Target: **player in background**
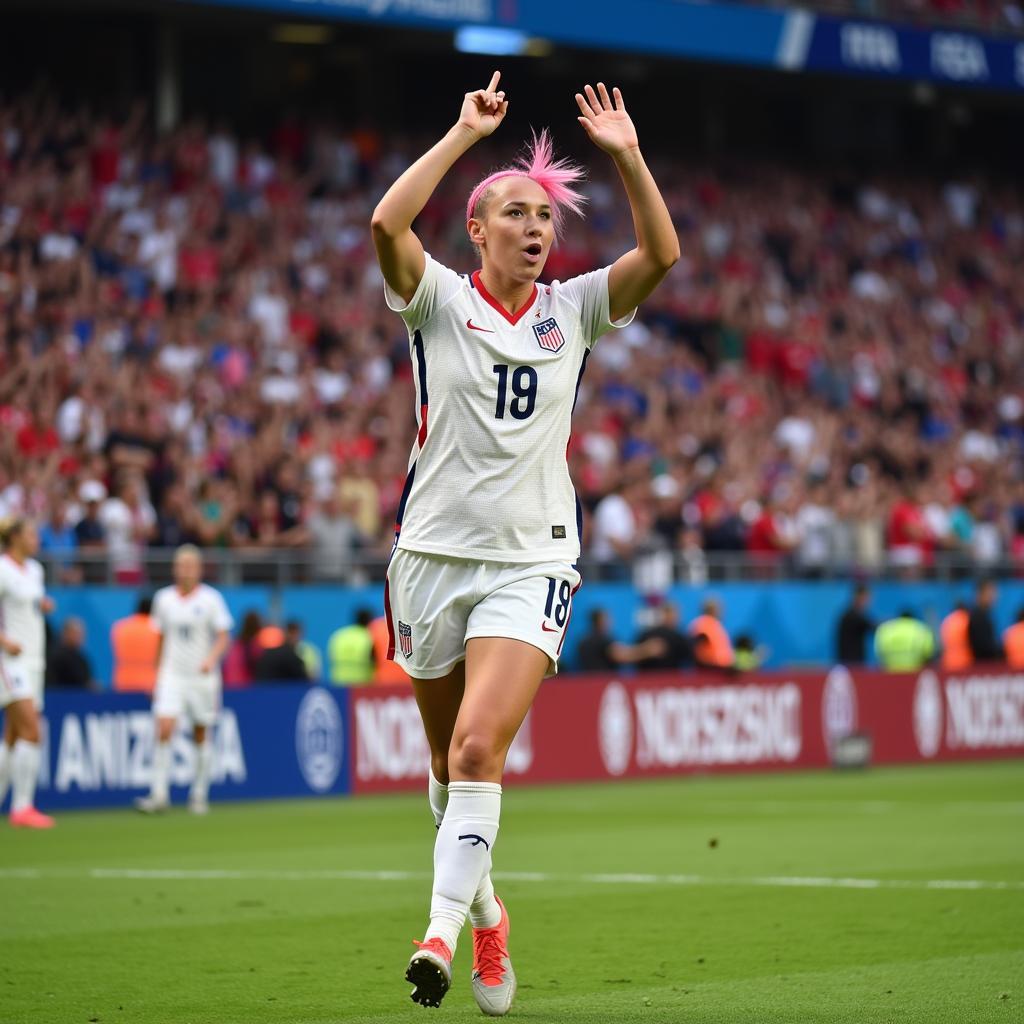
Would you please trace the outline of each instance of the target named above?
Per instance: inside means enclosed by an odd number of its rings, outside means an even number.
[[[54,827],[54,819],[35,809],[34,800],[40,765],[40,714],[42,710],[45,666],[45,615],[53,609],[55,603],[45,594],[44,569],[33,557],[40,547],[36,528],[29,520],[17,518],[0,524],[0,545],[4,549],[0,561],[0,705],[5,709],[3,742],[0,746],[0,805],[11,785],[12,796],[9,820],[13,826],[43,829]]]
[[[136,808],[145,813],[161,812],[168,807],[171,742],[179,719],[184,716],[191,722],[196,749],[194,778],[189,795],[189,811],[198,814],[207,814],[212,755],[210,731],[220,710],[222,685],[220,663],[228,647],[233,620],[220,593],[202,581],[203,562],[199,549],[192,545],[184,545],[176,550],[173,566],[175,585],[162,588],[155,595],[151,611],[152,621],[161,638],[153,706],[157,734],[150,794],[135,801]]]
[[[480,271],[460,276],[427,256],[411,226],[450,167],[465,151],[498,128],[509,107],[495,71],[488,88],[465,94],[458,122],[392,185],[373,213],[372,230],[389,306],[406,321],[415,373],[418,425],[384,595],[393,644],[412,681],[432,754],[428,796],[437,826],[429,926],[406,970],[414,1002],[436,1007],[451,984],[451,959],[467,914],[473,923],[473,993],[484,1014],[503,1016],[511,1006],[516,984],[508,952],[509,918],[490,881],[491,854],[498,831],[505,757],[543,679],[555,672],[579,576],[578,508],[565,456],[575,398],[590,349],[603,332],[629,324],[637,305],[651,293],[679,257],[679,244],[668,210],[640,153],[637,134],[618,89],[586,86],[575,98],[587,136],[614,160],[630,204],[638,244],[610,266],[562,283],[536,285],[566,210],[580,213],[584,199],[573,187],[582,169],[554,158],[546,130],[523,161],[484,178],[468,198],[467,231],[482,260]]]

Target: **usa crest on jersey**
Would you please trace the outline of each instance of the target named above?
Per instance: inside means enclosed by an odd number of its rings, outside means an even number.
[[[411,626],[399,620],[398,627],[400,648],[404,656],[407,658],[411,657],[413,648],[412,639],[412,631]]]
[[[540,323],[533,325],[533,330],[541,348],[553,352],[558,352],[565,343],[565,339],[554,317],[545,320]]]

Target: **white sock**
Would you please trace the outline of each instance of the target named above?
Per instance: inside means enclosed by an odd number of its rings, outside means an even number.
[[[434,856],[434,881],[431,904],[430,922],[425,939],[440,937],[454,954],[458,938],[481,881],[490,868],[490,856],[498,831],[502,790],[500,784],[481,782],[453,782],[448,785],[448,803],[436,838]]]
[[[488,857],[488,865],[469,909],[469,917],[474,928],[489,928],[497,926],[501,919],[501,909],[495,899],[493,884],[490,877],[491,861]],[[438,781],[430,768],[428,775],[428,799],[437,829],[441,826],[448,800],[448,787]]]
[[[169,778],[171,749],[170,742],[162,742],[158,740],[155,746],[152,767],[150,795],[153,800],[163,804],[169,800]]]
[[[4,741],[0,740],[0,804],[1,806],[7,794],[11,779],[11,766],[12,762],[11,749]]]
[[[448,800],[448,786],[437,781],[431,767],[428,771],[428,800],[437,828],[441,826]]]
[[[195,774],[190,793],[190,800],[206,803],[208,796],[212,763],[212,745],[208,736],[202,743],[197,746]]]
[[[36,784],[38,779],[40,760],[40,746],[20,738],[15,744],[11,755],[13,784],[11,811],[16,812],[33,806]]]

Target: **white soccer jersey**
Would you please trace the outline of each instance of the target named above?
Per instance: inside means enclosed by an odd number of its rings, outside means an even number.
[[[459,275],[428,257],[422,279],[408,306],[388,287],[385,292],[389,307],[400,314],[408,327],[416,386],[419,427],[396,525],[398,548],[464,558],[506,562],[575,561],[580,550],[577,504],[566,461],[572,412],[586,360],[595,341],[607,330],[630,323],[633,313],[614,324],[609,321],[608,268],[535,289],[531,299],[512,317],[483,287],[479,274]]]
[[[191,679],[199,675],[201,663],[208,657],[217,633],[232,629],[233,619],[220,593],[206,584],[200,584],[186,595],[174,586],[164,587],[156,593],[152,608],[152,621],[163,637],[160,661],[160,671]]]
[[[0,559],[0,631],[4,636],[17,642],[23,649],[18,657],[19,662],[35,669],[45,664],[45,627],[41,604],[45,594],[44,572],[40,562],[28,558],[22,565],[5,553]]]

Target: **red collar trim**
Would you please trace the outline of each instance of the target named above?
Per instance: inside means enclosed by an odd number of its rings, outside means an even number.
[[[535,283],[532,294],[526,303],[515,314],[510,314],[499,301],[488,292],[482,282],[479,269],[472,274],[472,281],[482,298],[500,314],[507,321],[514,326],[529,310],[536,300],[539,292]]]

